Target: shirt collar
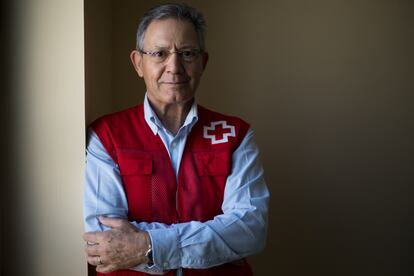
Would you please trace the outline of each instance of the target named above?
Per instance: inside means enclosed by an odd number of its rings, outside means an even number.
[[[154,134],[156,136],[160,128],[165,128],[162,123],[157,116],[155,112],[152,108],[149,102],[148,97],[146,92],[144,100],[144,117],[146,122],[149,126]],[[193,125],[197,122],[198,118],[198,110],[197,105],[195,99],[188,114],[182,126],[181,125],[181,129],[185,127],[190,131]]]

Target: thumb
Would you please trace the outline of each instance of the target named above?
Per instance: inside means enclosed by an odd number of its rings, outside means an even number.
[[[103,216],[99,216],[98,219],[100,222],[102,224],[109,227],[114,228],[119,228],[124,224],[122,223],[127,222],[127,220],[120,218],[112,218]]]

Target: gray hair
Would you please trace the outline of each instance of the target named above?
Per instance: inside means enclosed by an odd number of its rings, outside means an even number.
[[[136,38],[136,50],[144,50],[143,48],[145,32],[152,21],[173,18],[180,20],[184,20],[188,21],[193,24],[195,30],[197,34],[200,48],[203,52],[205,49],[205,44],[206,24],[203,15],[195,9],[184,4],[163,4],[155,7],[146,12],[141,19],[138,28]]]

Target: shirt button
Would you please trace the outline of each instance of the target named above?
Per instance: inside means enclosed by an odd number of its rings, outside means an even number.
[[[175,148],[177,144],[176,142],[172,142],[171,145],[172,148]]]
[[[164,262],[163,266],[165,267],[163,268],[168,268],[168,262]]]

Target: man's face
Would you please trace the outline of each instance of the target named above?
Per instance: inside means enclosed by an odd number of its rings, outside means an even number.
[[[206,53],[201,53],[197,58],[190,62],[184,60],[176,54],[170,54],[166,60],[162,62],[156,62],[155,58],[146,54],[142,54],[134,50],[131,54],[131,59],[139,76],[144,78],[147,89],[149,100],[154,104],[160,107],[167,105],[184,103],[192,99],[198,86],[202,74],[206,65],[208,57]],[[173,19],[165,19],[151,22],[145,33],[143,51],[148,52],[164,51],[173,52],[181,50],[198,49],[200,48],[196,31],[190,22]]]

